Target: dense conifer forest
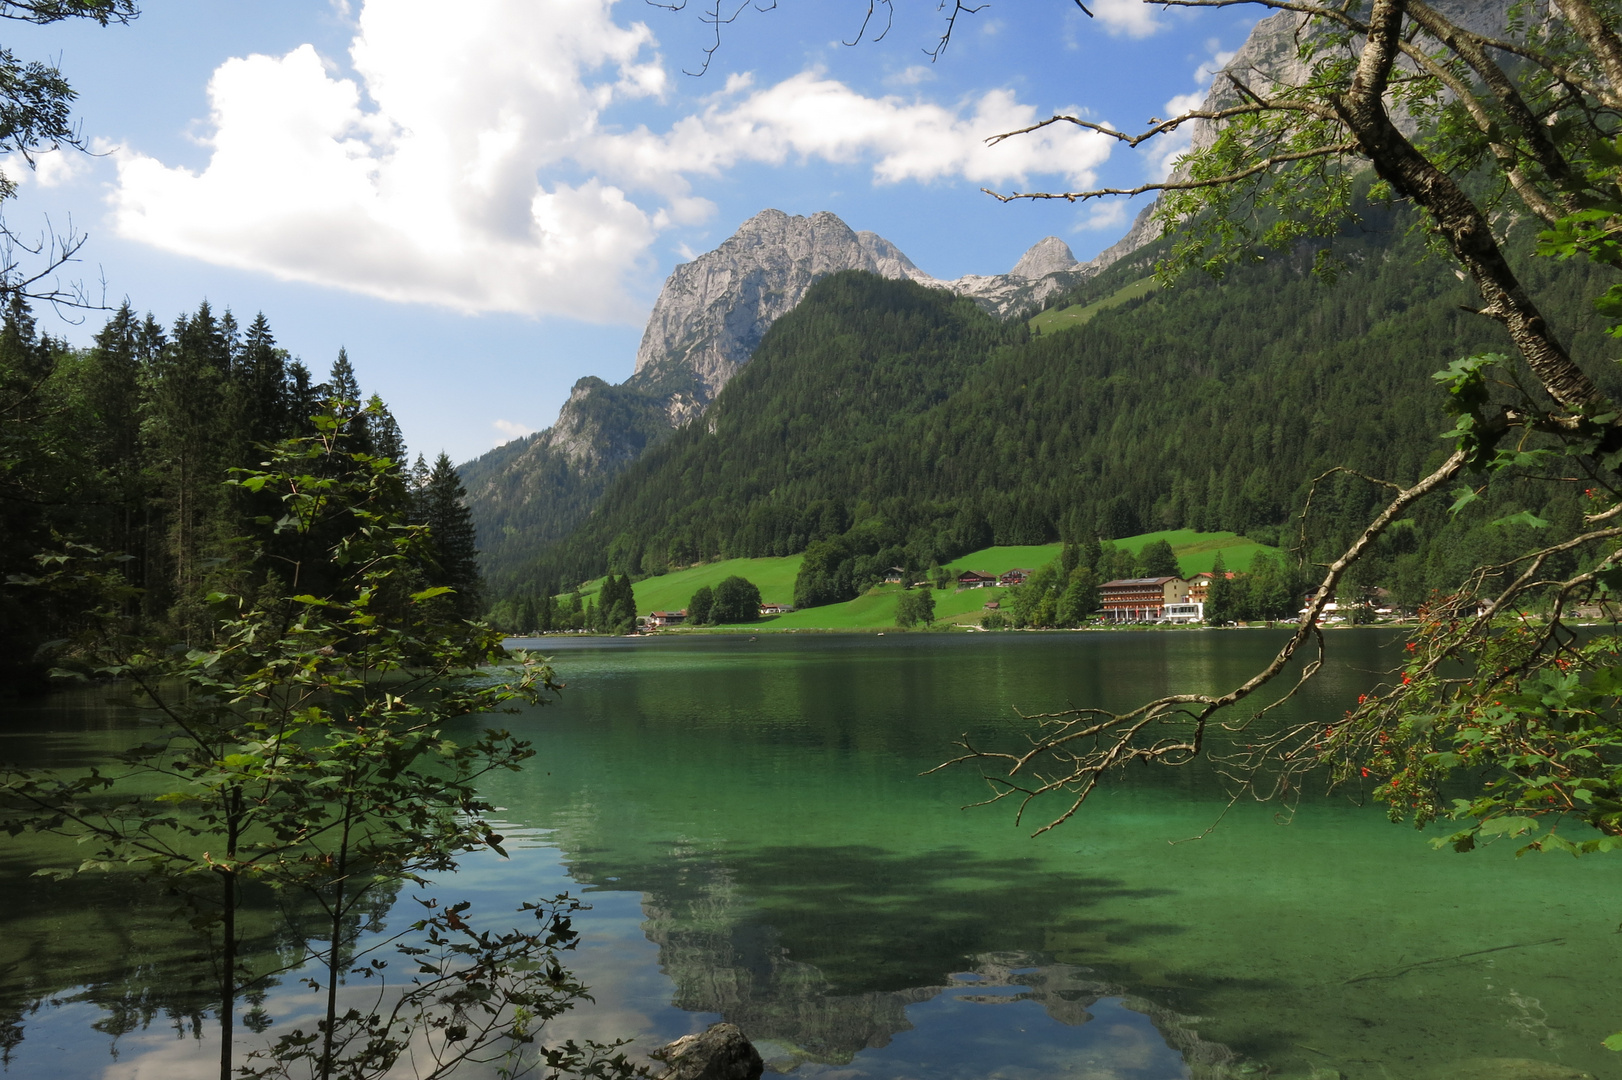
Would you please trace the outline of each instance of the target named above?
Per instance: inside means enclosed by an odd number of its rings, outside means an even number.
[[[80,599],[26,585],[46,554],[88,548],[116,555],[124,581],[137,591],[128,611],[142,631],[188,644],[207,639],[216,620],[205,604],[210,592],[250,594],[261,585],[250,566],[292,565],[297,552],[277,548],[294,541],[273,535],[272,524],[284,511],[276,499],[229,485],[234,469],[256,468],[276,441],[312,433],[311,419],[331,400],[355,419],[344,434],[350,451],[390,459],[406,480],[414,519],[431,527],[433,552],[424,580],[456,588],[455,606],[467,617],[481,610],[473,535],[460,480],[447,458],[409,467],[403,433],[380,398],[366,399],[342,349],[323,382],[278,345],[263,314],[243,329],[229,312],[218,316],[206,302],[167,327],[125,305],[113,313],[88,349],[75,349],[39,331],[25,302],[14,298],[0,330],[0,583],[0,687],[23,686],[51,663],[42,645],[68,636],[86,614]],[[307,579],[331,559],[305,559],[299,589],[320,595],[326,582]],[[255,549],[271,556],[255,562]]]
[[[1159,528],[1230,530],[1290,549],[1307,563],[1343,546],[1387,491],[1365,477],[1409,482],[1444,454],[1444,395],[1431,375],[1461,356],[1504,347],[1495,325],[1463,308],[1471,297],[1445,261],[1430,256],[1404,211],[1366,206],[1362,220],[1332,242],[1343,269],[1332,283],[1312,274],[1313,248],[1244,265],[1218,281],[1194,274],[1049,337],[1033,335],[1022,322],[998,323],[960,297],[852,271],[827,278],[771,330],[750,364],[728,385],[704,418],[652,449],[613,482],[591,516],[572,536],[521,562],[508,547],[486,566],[500,595],[541,594],[611,571],[638,576],[723,557],[807,554],[808,573],[827,579],[805,597],[821,602],[850,595],[896,564],[922,569],[984,546],[1119,537]],[[1487,524],[1519,509],[1567,520],[1581,511],[1569,497],[1510,487],[1451,517],[1446,499],[1422,507],[1357,568],[1353,586],[1387,586],[1411,604],[1508,543],[1516,526]],[[1528,259],[1521,272],[1583,362],[1609,389],[1617,385],[1590,298],[1604,289],[1588,263]],[[1059,301],[1068,305],[1107,296],[1146,274],[1141,260],[1113,269]],[[1366,475],[1336,472],[1319,483],[1304,524],[1298,520],[1317,477],[1338,466]]]

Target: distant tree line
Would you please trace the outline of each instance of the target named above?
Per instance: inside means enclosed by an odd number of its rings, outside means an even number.
[[[379,397],[364,395],[342,349],[323,382],[278,345],[262,313],[242,329],[230,312],[218,316],[206,302],[167,327],[125,305],[114,311],[89,348],[77,349],[40,331],[26,304],[14,295],[0,325],[0,582],[0,684],[15,687],[48,663],[39,646],[68,636],[85,615],[71,599],[21,587],[14,581],[41,571],[37,556],[71,543],[119,554],[122,578],[134,589],[124,602],[144,633],[193,643],[207,640],[216,622],[206,599],[212,593],[255,594],[268,574],[299,575],[283,584],[320,596],[341,571],[326,553],[338,537],[272,528],[287,510],[278,498],[229,483],[237,470],[258,468],[270,443],[315,434],[312,417],[337,400],[349,451],[388,459],[403,478],[409,520],[431,526],[432,550],[418,570],[423,583],[453,587],[456,612],[471,618],[483,609],[474,535],[457,474],[446,456],[409,465],[402,430]]]

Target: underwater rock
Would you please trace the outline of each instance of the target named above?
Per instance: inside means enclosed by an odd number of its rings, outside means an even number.
[[[702,1033],[687,1035],[653,1052],[649,1056],[670,1066],[658,1080],[759,1080],[764,1070],[764,1060],[736,1025],[722,1022],[713,1025]]]
[[[1471,1058],[1449,1064],[1433,1073],[1435,1080],[1595,1080],[1591,1074],[1560,1064],[1521,1058]]]

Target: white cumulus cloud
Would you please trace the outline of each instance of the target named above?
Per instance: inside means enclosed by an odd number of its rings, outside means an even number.
[[[496,419],[491,423],[501,437],[499,442],[503,443],[524,437],[534,432],[536,429],[523,423],[502,419]]]
[[[428,0],[367,0],[356,18],[348,77],[307,44],[281,56],[256,55],[228,60],[209,83],[208,163],[195,172],[126,148],[117,155],[118,183],[111,197],[117,230],[125,237],[202,260],[405,302],[433,303],[463,310],[623,318],[626,287],[663,229],[703,221],[714,209],[692,186],[743,162],[786,164],[812,159],[870,167],[876,184],[954,180],[1001,185],[1044,174],[1083,184],[1109,153],[1108,144],[1090,133],[1055,128],[989,148],[983,139],[1041,118],[1006,89],[949,105],[898,96],[868,97],[814,70],[762,88],[739,76],[662,130],[615,128],[603,116],[612,106],[670,95],[667,71],[645,24],[614,20],[614,0],[489,0],[460,7],[454,19]]]

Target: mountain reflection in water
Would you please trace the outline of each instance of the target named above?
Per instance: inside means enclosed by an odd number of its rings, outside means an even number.
[[[1200,632],[544,642],[568,686],[559,705],[500,719],[539,750],[530,769],[488,779],[511,859],[481,853],[428,893],[468,900],[494,924],[521,902],[572,890],[591,902],[572,963],[597,998],[549,1027],[549,1038],[634,1038],[640,1052],[724,1018],[740,1025],[776,1070],[829,1080],[1286,1078],[1364,1080],[1557,1080],[1616,1069],[1598,1041],[1622,1024],[1620,859],[1515,859],[1508,848],[1439,854],[1353,791],[1309,795],[1293,820],[1241,803],[1201,842],[1182,844],[1224,814],[1223,784],[1208,767],[1122,774],[1069,826],[1033,841],[1000,809],[961,810],[987,790],[970,769],[922,777],[965,731],[980,745],[1018,745],[1026,726],[1015,714],[1078,705],[1119,706],[1157,693],[1225,689],[1252,671],[1278,641],[1266,632]],[[0,1043],[13,1074],[31,1079],[206,1075],[211,1054],[199,1002],[174,977],[184,944],[162,927],[163,908],[94,878],[52,886],[26,880],[36,853],[16,844],[0,853],[0,907]],[[1334,717],[1392,660],[1389,630],[1332,634],[1332,663],[1278,718]],[[81,762],[124,734],[115,719],[41,723],[36,751]],[[266,995],[260,1019],[283,1025],[309,1008],[292,971]],[[264,963],[286,954],[271,907],[255,923]]]

